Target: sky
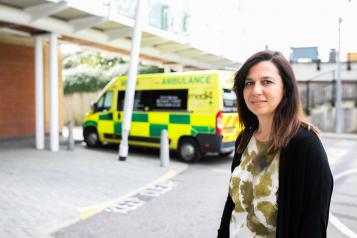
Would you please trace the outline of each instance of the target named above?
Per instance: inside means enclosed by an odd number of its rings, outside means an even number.
[[[322,61],[328,61],[329,52],[331,48],[338,49],[338,27],[339,17],[342,17],[341,30],[341,60],[345,61],[347,52],[357,52],[357,0],[215,0],[216,5],[211,6],[212,8],[208,10],[212,14],[220,9],[221,13],[216,17],[223,27],[222,31],[224,38],[224,53],[242,62],[252,54],[257,51],[265,49],[266,45],[269,49],[281,51],[288,59],[290,54],[290,47],[312,47],[317,46],[319,50],[319,55]],[[198,0],[201,5],[206,1]],[[204,9],[208,8],[207,3]]]

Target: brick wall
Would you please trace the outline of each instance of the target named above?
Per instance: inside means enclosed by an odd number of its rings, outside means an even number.
[[[0,138],[18,136],[35,135],[35,113],[34,90],[34,50],[32,47],[21,45],[14,45],[0,42]]]

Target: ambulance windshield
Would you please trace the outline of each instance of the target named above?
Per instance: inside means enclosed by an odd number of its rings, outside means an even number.
[[[236,96],[233,90],[225,89],[224,88],[223,97],[223,112],[237,112],[237,101]]]

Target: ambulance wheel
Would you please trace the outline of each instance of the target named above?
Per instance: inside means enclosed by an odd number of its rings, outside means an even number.
[[[201,151],[197,143],[194,139],[190,138],[184,138],[180,140],[179,146],[178,148],[179,158],[183,161],[191,163],[199,161],[201,159],[202,155]]]
[[[83,133],[84,139],[85,142],[88,147],[92,148],[100,146],[101,143],[100,143],[98,134],[95,128],[85,128]]]
[[[220,153],[221,156],[226,157],[232,154],[234,152],[232,151],[228,152],[226,152]]]

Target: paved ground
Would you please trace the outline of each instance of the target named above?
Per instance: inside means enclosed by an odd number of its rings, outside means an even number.
[[[78,143],[74,151],[67,151],[65,146],[61,146],[60,152],[54,153],[47,150],[39,151],[34,150],[34,138],[23,138],[21,139],[1,141],[0,148],[0,237],[22,238],[33,237],[44,237],[61,227],[72,223],[95,212],[99,211],[111,203],[119,201],[133,192],[138,191],[153,183],[165,180],[185,169],[188,165],[172,161],[170,168],[164,168],[159,166],[158,154],[153,154],[143,157],[142,153],[131,153],[126,162],[119,162],[116,147],[99,150],[91,150]]]
[[[24,138],[20,139],[0,141],[0,237],[17,237],[21,238],[34,237],[47,237],[51,233],[59,228],[75,222],[103,209],[111,204],[115,204],[139,191],[143,191],[149,185],[161,182],[187,168],[187,165],[171,160],[171,167],[167,169],[159,167],[158,153],[145,154],[132,152],[126,162],[119,162],[116,147],[94,150],[87,149],[83,144],[77,143],[74,151],[67,151],[63,140],[60,152],[52,153],[47,150],[39,151],[34,150],[34,138]],[[357,232],[355,226],[357,219],[356,215],[357,179],[357,138],[343,139],[339,138],[329,139],[329,135],[324,135],[323,141],[329,155],[332,170],[335,176],[335,188],[332,200],[331,213],[334,218],[330,220],[329,231],[330,237],[354,237]],[[78,130],[74,137],[80,137]]]
[[[144,233],[146,237],[216,237],[216,230],[218,226],[227,192],[227,184],[230,174],[231,157],[224,158],[207,158],[199,163],[191,165],[188,170],[173,179],[175,186],[168,193],[153,199],[141,206],[124,213],[116,207],[63,229],[53,235],[57,238],[73,238],[92,237],[109,238],[116,237],[131,238],[142,237]],[[322,141],[328,154],[329,161],[334,174],[335,184],[332,198],[327,238],[357,238],[357,229],[355,225],[357,220],[357,190],[355,189],[357,181],[357,137],[349,139],[347,136],[341,137],[323,135]],[[146,201],[147,196],[136,196],[141,201]]]
[[[346,135],[341,137],[331,134],[325,134],[322,141],[326,149],[329,159],[330,164],[334,177],[334,188],[330,210],[330,217],[328,231],[328,237],[335,238],[345,238],[343,237],[357,238],[357,199],[357,155],[357,135]]]
[[[357,238],[357,226],[356,228],[357,220],[357,192],[356,188],[357,180],[357,169],[355,173],[348,176],[339,181],[336,181],[332,198],[330,210],[331,210],[329,224],[328,237],[335,238],[346,237],[353,238]]]
[[[174,186],[170,190],[159,196],[154,197],[143,205],[126,213],[113,209],[101,213],[63,229],[53,235],[57,238],[81,238],[85,237],[100,238],[138,238],[142,237],[149,238],[212,238],[216,237],[219,224],[227,194],[228,184],[230,174],[231,156],[225,157],[216,157],[206,158],[199,163],[191,164],[187,170],[171,180]],[[149,196],[142,194],[136,197],[142,201],[146,201]]]

